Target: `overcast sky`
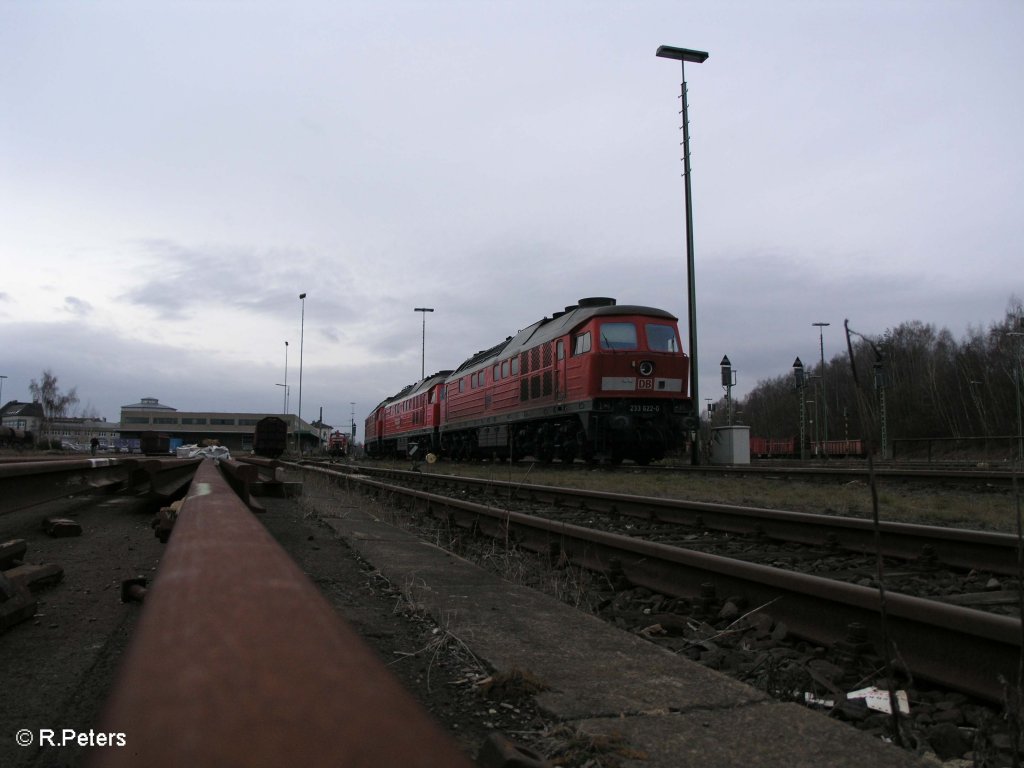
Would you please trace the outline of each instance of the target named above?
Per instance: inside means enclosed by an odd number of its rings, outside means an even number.
[[[842,350],[842,321],[869,335],[912,319],[947,328],[956,336],[1001,319],[1012,296],[1023,296],[1024,4],[1016,0],[805,2],[522,0],[330,2],[0,2],[0,370],[3,400],[29,400],[29,382],[50,368],[65,390],[76,386],[81,408],[117,421],[120,407],[150,396],[181,410],[282,411],[286,340],[291,412],[298,410],[301,333],[302,417],[345,426],[354,408],[358,428],[372,406],[420,376],[422,306],[437,310],[426,316],[426,371],[447,368],[582,297],[598,295],[672,311],[687,339],[684,201],[680,141],[679,64],[654,56],[659,44],[709,51],[706,63],[688,65],[701,400],[721,397],[718,362],[728,354],[740,378],[734,395],[818,357],[818,321],[825,321],[825,355]]]

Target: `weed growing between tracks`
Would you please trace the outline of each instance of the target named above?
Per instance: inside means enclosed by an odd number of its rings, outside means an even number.
[[[431,683],[431,673],[441,656],[454,657],[463,665],[475,670],[477,680],[489,677],[487,667],[474,654],[468,644],[457,635],[451,627],[454,617],[450,612],[444,618],[443,622],[431,630],[431,638],[424,647],[412,653],[401,653],[400,657],[407,658],[413,656],[428,656],[430,660],[428,665],[426,682],[428,692],[432,692]],[[411,587],[408,592],[403,589],[402,594],[409,603],[409,607],[415,612],[423,610],[415,600]],[[396,606],[396,612],[400,612]]]

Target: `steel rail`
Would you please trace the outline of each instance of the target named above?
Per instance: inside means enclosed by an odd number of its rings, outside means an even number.
[[[158,458],[147,458],[138,461],[138,467],[133,471],[130,482],[131,490],[140,494],[147,494],[162,499],[170,498],[179,494],[191,481],[200,463],[200,459]]]
[[[104,458],[90,459],[26,461],[0,464],[0,514],[66,497],[95,492],[102,489],[115,490],[128,482],[132,471],[138,467],[138,461]]]
[[[242,766],[255,768],[287,766],[465,766],[472,765],[456,744],[418,705],[235,495],[210,458],[201,463],[181,509],[110,697],[98,731],[124,734],[125,747],[92,750],[90,764],[104,768],[145,765],[154,768],[189,766]]]
[[[217,464],[234,491],[252,511],[264,511],[262,506],[257,502],[252,492],[252,488],[259,478],[259,469],[255,465],[230,459],[220,459]]]
[[[873,523],[865,519],[664,498],[636,496],[625,494],[395,470],[359,468],[362,472],[418,483],[436,482],[472,486],[531,500],[541,500],[556,504],[584,506],[589,509],[637,517],[658,522],[692,526],[738,534],[758,534],[767,538],[865,553],[875,552]],[[951,567],[983,570],[1006,575],[1017,574],[1017,538],[1012,534],[883,521],[879,525],[882,555],[911,560],[927,555]]]
[[[992,484],[1008,487],[1012,480],[1012,469],[920,469],[889,467],[875,467],[874,472],[879,479],[889,479],[907,481],[950,482],[968,482]],[[831,478],[844,480],[869,478],[867,467],[799,467],[777,468],[762,466],[738,467],[722,467],[714,468],[724,474],[740,474],[783,475],[800,477]],[[694,471],[687,467],[682,467],[683,471]]]
[[[855,466],[848,464],[832,466],[812,466],[788,464],[714,465],[626,465],[622,469],[647,474],[665,474],[740,475],[796,478],[814,480],[867,480],[868,472],[865,462]],[[961,484],[970,483],[983,484],[1008,490],[1012,485],[1013,471],[1012,466],[1001,469],[958,469],[916,468],[876,465],[874,472],[877,478],[910,482],[941,483],[945,482]],[[583,463],[576,463],[570,466],[562,464],[550,464],[547,468],[590,471],[593,467]]]
[[[541,554],[566,555],[573,564],[609,574],[620,570],[631,584],[676,597],[698,597],[708,583],[721,595],[743,594],[751,606],[767,606],[767,613],[784,622],[792,634],[826,646],[846,638],[851,623],[865,626],[868,641],[880,648],[881,634],[878,590],[674,547],[477,504],[419,490],[390,485],[365,477],[312,467],[305,467],[375,491],[416,500],[431,514],[449,516],[461,527],[475,527],[492,536],[512,539],[519,546]],[[1021,651],[1020,620],[895,593],[887,593],[888,632],[900,657],[915,675],[990,701],[1000,701],[1004,693],[1000,679],[1014,680]]]
[[[190,480],[198,461],[183,459],[124,459],[96,458],[84,459],[5,463],[0,464],[0,514],[48,502],[57,499],[93,493],[122,491],[151,494],[162,497],[171,496]]]

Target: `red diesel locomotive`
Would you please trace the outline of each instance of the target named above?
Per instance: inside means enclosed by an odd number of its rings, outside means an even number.
[[[490,457],[517,459],[530,454],[543,463],[554,459],[620,462],[626,458],[642,464],[662,458],[669,449],[681,448],[697,419],[687,390],[689,359],[682,351],[675,317],[662,309],[618,304],[611,298],[589,298],[537,322],[490,349],[475,354],[454,371],[444,371],[418,382],[380,404],[367,419],[366,446],[369,456],[438,453],[459,459]]]
[[[424,455],[439,452],[440,403],[445,380],[453,371],[446,370],[431,375],[419,382],[408,386],[397,394],[378,405],[365,420],[365,453],[371,457]]]

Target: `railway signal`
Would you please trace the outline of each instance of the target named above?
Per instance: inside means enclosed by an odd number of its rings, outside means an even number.
[[[800,432],[799,436],[800,454],[801,460],[806,460],[806,410],[805,387],[806,383],[803,364],[798,356],[793,363],[795,385],[799,395],[800,411]]]

